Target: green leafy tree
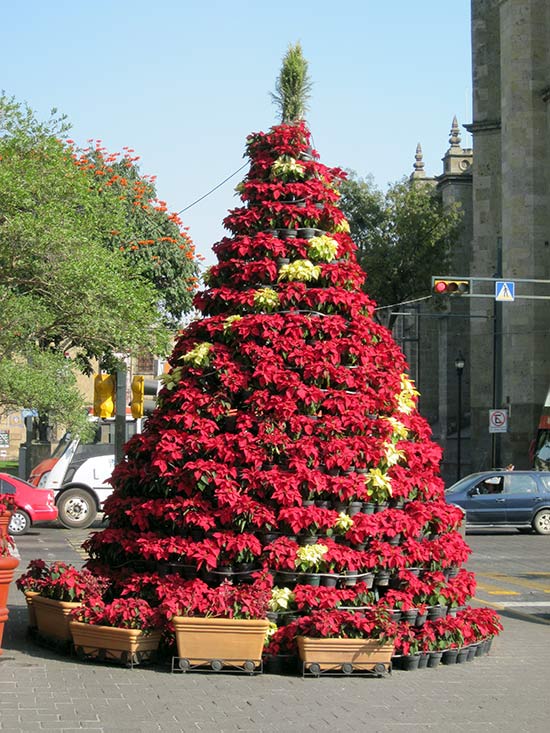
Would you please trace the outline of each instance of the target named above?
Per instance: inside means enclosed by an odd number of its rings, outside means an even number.
[[[307,104],[312,86],[308,73],[308,63],[304,57],[302,51],[301,45],[298,41],[295,45],[289,45],[287,52],[283,58],[281,70],[276,82],[275,92],[271,94],[272,100],[279,109],[282,123],[293,124],[304,118],[308,108]]]
[[[392,185],[385,194],[375,187],[371,178],[361,179],[352,171],[341,185],[341,206],[349,222],[352,236],[358,248],[358,261],[369,276],[365,288],[379,306],[396,306],[388,309],[388,323],[392,326],[401,302],[431,294],[431,274],[446,271],[452,248],[457,239],[461,225],[462,215],[458,206],[446,207],[435,189],[428,185],[419,183],[411,185],[406,179]]]
[[[0,99],[0,300],[4,319],[0,330],[0,407],[5,410],[21,407],[32,407],[67,426],[75,429],[84,422],[83,401],[77,390],[73,369],[90,370],[92,360],[146,349],[158,354],[165,351],[170,337],[157,306],[158,292],[130,263],[122,252],[104,247],[105,233],[125,229],[127,214],[126,206],[114,190],[91,187],[89,175],[74,163],[71,149],[60,140],[67,130],[66,120],[53,114],[47,122],[39,122],[30,109],[3,95]]]

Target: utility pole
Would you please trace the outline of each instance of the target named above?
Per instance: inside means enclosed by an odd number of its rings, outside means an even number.
[[[502,303],[495,298],[493,312],[493,409],[500,409],[502,400],[502,323],[503,319],[502,312]],[[491,443],[492,467],[495,468],[501,465],[501,439],[499,433],[492,433]],[[497,237],[497,254],[496,271],[494,277],[497,280],[502,278],[502,237]]]
[[[115,437],[115,466],[124,459],[124,447],[126,440],[126,431],[127,373],[125,364],[117,369],[116,378]]]

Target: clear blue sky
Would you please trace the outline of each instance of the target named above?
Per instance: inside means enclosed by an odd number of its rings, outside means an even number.
[[[83,146],[89,138],[100,139],[111,152],[130,145],[141,157],[140,172],[157,176],[158,195],[166,200],[170,209],[179,211],[241,167],[246,134],[268,128],[278,120],[270,96],[288,43],[301,42],[314,84],[308,122],[323,163],[352,169],[362,176],[372,174],[381,189],[412,171],[416,144],[421,141],[428,174],[439,174],[453,115],[462,123],[471,122],[470,4],[467,0],[397,0],[382,2],[378,0],[278,0],[274,2],[235,0],[158,0],[154,2],[119,0],[27,0],[26,4],[5,3],[2,12],[3,33],[0,48],[1,86],[6,93],[26,102],[44,118],[52,106],[67,114],[73,125],[71,137]],[[244,171],[182,216],[199,251],[212,263],[211,245],[224,235],[222,220],[228,209],[239,204],[233,190]],[[463,130],[462,145],[470,146],[470,136]]]

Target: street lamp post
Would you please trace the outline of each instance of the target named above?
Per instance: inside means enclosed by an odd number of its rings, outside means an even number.
[[[457,470],[456,481],[460,480],[461,474],[461,427],[462,405],[462,376],[465,365],[465,359],[460,351],[459,354],[455,360],[455,366],[457,374],[458,382],[457,418]]]

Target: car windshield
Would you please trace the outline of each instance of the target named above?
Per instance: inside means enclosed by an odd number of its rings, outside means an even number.
[[[72,438],[70,433],[65,433],[59,442],[52,454],[50,458],[59,458],[63,454],[70,442]]]
[[[445,490],[445,495],[451,495],[455,493],[460,492],[463,488],[471,483],[471,475],[460,480]]]

